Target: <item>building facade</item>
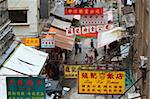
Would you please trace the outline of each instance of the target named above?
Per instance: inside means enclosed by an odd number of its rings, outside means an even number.
[[[139,78],[143,75],[142,80],[141,79],[138,83],[138,87],[139,86],[141,91],[141,95],[142,99],[150,99],[150,72],[142,71],[144,70],[143,67],[145,68],[146,67],[148,71],[150,68],[150,0],[136,0],[135,7],[136,17],[135,34],[136,34],[134,46],[136,51],[136,53],[134,57],[134,61],[135,60],[133,64],[135,69],[135,73],[137,76],[136,80],[137,79]],[[141,62],[140,56],[143,56],[149,60],[145,61],[145,62],[144,66],[140,66],[142,65],[138,63],[142,63]],[[144,75],[143,74],[146,73],[146,79],[144,79]]]
[[[3,56],[4,55],[6,51],[10,46],[13,42],[14,40],[14,36],[12,32],[12,27],[8,24],[10,24],[9,16],[8,15],[8,11],[7,0],[0,0],[0,67],[1,65],[5,60]]]
[[[39,18],[40,18],[39,14],[40,4],[40,0],[8,0],[8,7],[9,17],[11,21],[11,26],[13,27],[14,33],[16,36],[17,37],[36,36],[39,31]]]

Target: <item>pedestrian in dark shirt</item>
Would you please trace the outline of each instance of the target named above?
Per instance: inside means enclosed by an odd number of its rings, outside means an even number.
[[[78,49],[79,47],[77,41],[75,41],[75,55],[77,55]]]
[[[91,47],[92,49],[94,47],[94,43],[92,38],[90,43]]]
[[[97,59],[98,55],[97,49],[93,47],[95,60]]]

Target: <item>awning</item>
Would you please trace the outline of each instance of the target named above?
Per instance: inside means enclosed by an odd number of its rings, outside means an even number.
[[[64,5],[57,5],[57,8],[53,11],[50,13],[53,14],[55,16],[62,17],[60,18],[66,19],[72,21],[74,16],[72,15],[64,15]]]
[[[40,51],[26,46],[22,44],[20,44],[16,49],[6,61],[3,66],[4,67],[8,69],[14,70],[14,71],[28,75],[39,75],[40,72],[43,66],[44,65],[48,55],[47,53],[43,52]]]
[[[127,93],[127,99],[141,99],[140,94],[141,93]],[[137,97],[139,98],[136,98]]]
[[[110,30],[99,33],[98,34],[98,40],[97,38],[98,44],[98,48],[102,47],[111,43],[122,38],[123,37],[125,33],[125,29],[121,27],[116,27]]]
[[[6,80],[6,76],[0,76],[0,89],[1,99],[7,99],[7,93]]]
[[[71,24],[71,22],[68,22],[55,18],[51,24],[53,26],[60,29],[65,30],[67,29],[65,28],[70,28]]]
[[[55,29],[56,33],[55,37],[54,35],[55,41],[56,46],[64,49],[71,50],[72,50],[72,49],[74,45],[75,36],[66,36],[66,32],[59,29],[57,29],[52,27],[49,29],[49,33],[50,32]]]
[[[23,75],[23,74],[16,72],[10,69],[8,69],[4,67],[3,66],[0,70],[0,77],[1,75],[4,76],[18,76]]]

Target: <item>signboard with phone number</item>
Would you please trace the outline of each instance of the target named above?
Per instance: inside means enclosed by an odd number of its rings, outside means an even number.
[[[7,99],[45,99],[45,80],[44,78],[32,77],[8,77],[6,78],[7,88]]]

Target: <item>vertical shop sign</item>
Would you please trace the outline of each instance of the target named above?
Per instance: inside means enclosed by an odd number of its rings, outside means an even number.
[[[44,78],[32,77],[33,78],[29,77],[8,77],[6,78],[7,88],[7,99],[45,99],[45,80]]]
[[[87,71],[83,70],[81,71],[80,69],[78,76],[78,93],[81,94],[81,93],[88,94],[108,94],[106,95],[113,94],[124,94],[125,88],[125,72],[121,71],[108,71],[110,72],[104,71]]]

